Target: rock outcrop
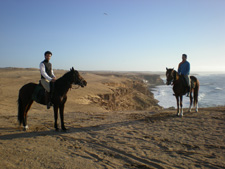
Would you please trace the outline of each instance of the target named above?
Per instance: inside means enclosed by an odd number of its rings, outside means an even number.
[[[159,75],[133,75],[125,76],[127,75],[121,75],[124,79],[124,76],[128,79],[126,80],[121,83],[105,82],[104,85],[106,85],[111,89],[111,93],[99,94],[95,97],[91,97],[89,98],[93,103],[98,104],[102,107],[103,107],[107,110],[115,110],[119,111],[126,110],[137,110],[160,109],[162,108],[158,105],[158,101],[154,99],[154,95],[150,92],[149,87],[151,87],[155,85],[163,84],[163,83]],[[104,73],[105,76],[109,76],[109,74],[105,75]]]

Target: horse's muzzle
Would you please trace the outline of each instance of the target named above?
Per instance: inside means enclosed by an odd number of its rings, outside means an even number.
[[[167,81],[166,84],[169,85],[171,84],[171,81]]]
[[[87,86],[87,82],[84,80],[83,79],[80,83],[80,85],[82,88],[86,86]]]

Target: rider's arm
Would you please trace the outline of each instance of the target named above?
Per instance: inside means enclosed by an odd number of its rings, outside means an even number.
[[[52,77],[55,78],[57,77],[54,75],[53,68],[51,72],[52,73]]]
[[[185,64],[184,70],[183,68],[182,74],[187,75],[191,74],[190,73],[190,64],[191,63],[187,62]]]
[[[187,68],[187,73],[189,76],[190,72],[190,63],[188,61]]]
[[[179,62],[178,69],[178,74],[181,74],[181,68],[180,68],[182,61],[180,64]]]
[[[40,71],[42,76],[49,81],[53,80],[51,79],[53,78],[49,77],[45,70],[45,65],[42,63],[40,63]]]

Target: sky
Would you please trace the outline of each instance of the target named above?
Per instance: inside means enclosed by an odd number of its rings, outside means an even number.
[[[167,67],[176,69],[180,61],[183,53],[187,54],[191,67],[191,71],[225,71],[225,0],[0,0],[0,67],[12,67],[39,68],[40,61],[44,60],[44,52],[48,50],[53,53],[51,60],[54,69],[69,69],[73,67],[78,70],[130,71],[165,71]]]

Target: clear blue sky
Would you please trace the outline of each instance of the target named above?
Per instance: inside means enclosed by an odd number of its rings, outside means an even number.
[[[79,70],[103,70],[136,71],[165,71],[166,67],[177,67],[183,53],[186,53],[191,64],[191,71],[225,71],[225,0],[0,0],[0,67],[31,67],[38,68],[40,63],[44,58],[44,52],[49,49],[53,54],[51,61],[54,69],[68,69],[73,66]]]

